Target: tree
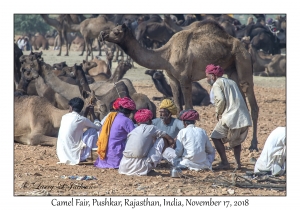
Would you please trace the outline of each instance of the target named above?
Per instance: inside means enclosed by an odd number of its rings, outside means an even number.
[[[43,34],[52,29],[54,29],[52,27],[45,23],[43,19],[41,18],[39,14],[15,14],[14,17],[14,32],[15,34],[30,33],[32,34],[38,32],[42,34]]]

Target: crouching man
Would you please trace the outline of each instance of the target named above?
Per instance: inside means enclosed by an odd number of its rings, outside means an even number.
[[[175,152],[177,156],[175,162],[179,162],[178,167],[182,168],[182,169],[186,168],[197,171],[205,169],[212,169],[212,163],[215,157],[215,150],[210,142],[205,130],[199,127],[196,127],[195,124],[196,120],[199,120],[199,115],[197,111],[191,109],[189,110],[185,110],[180,113],[179,118],[183,123],[184,128],[180,130],[177,136]]]
[[[139,125],[127,135],[127,141],[119,167],[119,173],[129,175],[145,175],[158,165],[157,164],[161,161],[164,152],[167,147],[173,147],[175,142],[172,138],[163,131],[159,130],[156,126],[152,125],[152,112],[147,109],[139,109],[134,116],[134,118]],[[168,155],[170,161],[177,156]]]

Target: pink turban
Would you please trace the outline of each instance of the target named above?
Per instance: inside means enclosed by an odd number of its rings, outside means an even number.
[[[120,102],[121,98],[117,98],[113,104],[113,108],[114,110],[118,110],[120,105],[119,104],[119,100]]]
[[[148,109],[141,109],[139,110],[135,113],[134,118],[137,121],[135,122],[141,123],[146,122],[152,119],[153,115],[152,112]]]
[[[119,101],[119,106],[123,106],[121,107],[131,110],[135,110],[136,108],[135,102],[131,99],[127,97],[123,97],[125,98],[121,98]]]
[[[221,77],[224,73],[224,69],[222,67],[213,65],[214,64],[210,64],[206,66],[206,70],[205,72],[209,74],[214,74],[216,76]]]
[[[180,120],[184,121],[187,120],[199,120],[199,115],[197,111],[192,109],[188,110],[186,110],[182,112],[181,112],[180,116]]]

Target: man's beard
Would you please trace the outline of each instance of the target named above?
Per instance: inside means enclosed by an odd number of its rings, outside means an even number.
[[[207,81],[210,86],[213,86],[214,82],[214,80],[213,79],[209,79],[211,80]]]

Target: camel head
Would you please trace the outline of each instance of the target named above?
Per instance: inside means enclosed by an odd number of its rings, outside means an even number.
[[[111,60],[110,61],[112,60],[114,55],[114,51],[110,50],[112,49],[108,49],[105,51],[107,60]]]
[[[97,67],[97,63],[96,62],[88,61],[83,60],[82,64],[82,68],[85,74],[88,74],[88,71],[93,68],[96,67]]]
[[[106,41],[115,43],[119,43],[123,41],[126,33],[129,30],[127,26],[123,23],[122,25],[118,25],[115,27],[110,31],[103,31],[100,33],[100,37],[102,34],[102,38]],[[101,41],[101,38],[100,39]]]
[[[41,62],[42,58],[40,58],[36,55],[23,55],[19,58],[21,65],[21,71],[28,80],[30,80],[33,78],[37,78],[39,74],[38,73],[40,69],[40,60]]]
[[[131,70],[132,66],[129,62],[125,61],[119,61],[118,66],[119,69],[120,67],[120,71],[123,72],[124,72],[124,75],[130,68]]]
[[[52,65],[53,69],[61,70],[65,67],[68,67],[66,63],[66,61],[62,61],[64,62],[56,63]]]
[[[102,101],[98,99],[93,90],[91,92],[82,90],[82,96],[84,99],[84,106],[83,110],[84,110],[86,106],[90,105],[94,105],[94,110],[95,114],[98,119],[102,119],[107,115],[108,111],[107,106]]]
[[[153,75],[157,70],[150,69],[152,70],[149,69],[145,71],[145,74],[150,75],[152,78]]]

